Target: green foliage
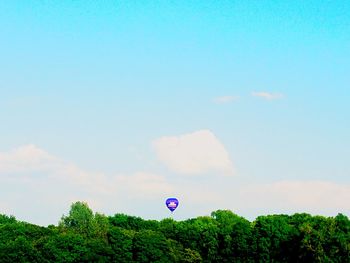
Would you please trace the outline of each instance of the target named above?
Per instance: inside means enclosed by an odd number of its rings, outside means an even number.
[[[183,253],[182,256],[181,262],[192,263],[199,263],[203,261],[201,255],[197,251],[186,248]]]
[[[195,219],[192,219],[177,223],[177,232],[179,242],[185,247],[199,252],[204,262],[219,262],[218,251],[219,246],[218,239],[218,234],[219,230],[217,224],[213,218],[209,217],[199,217]]]
[[[50,262],[82,262],[87,261],[89,251],[87,247],[85,239],[81,235],[74,233],[62,233],[55,235],[51,236],[46,239],[41,240],[42,251],[45,258]]]
[[[154,220],[145,220],[139,217],[131,216],[123,214],[117,214],[112,217],[109,217],[109,221],[111,225],[125,229],[138,231],[146,229],[151,230],[157,231],[159,227],[159,222]]]
[[[219,210],[212,212],[211,216],[199,217],[182,221],[175,221],[169,218],[160,221],[146,220],[138,217],[119,214],[109,217],[93,212],[86,203],[77,202],[72,205],[68,215],[63,216],[58,226],[51,225],[47,227],[42,227],[18,221],[13,216],[0,215],[0,262],[157,262],[267,262],[350,262],[350,219],[341,213],[334,217],[312,216],[308,214],[278,215],[259,216],[253,223],[227,210]]]
[[[161,233],[150,230],[142,230],[135,233],[133,241],[133,260],[137,262],[165,262],[163,263],[169,262],[173,262],[171,252],[170,254],[167,241],[165,237]]]
[[[330,247],[331,245],[330,254],[332,258],[333,258],[334,262],[341,262],[342,259],[346,258],[350,259],[350,220],[345,215],[339,214],[334,218],[334,224],[331,233],[331,239],[329,245]]]
[[[103,215],[98,213],[94,214],[92,210],[89,207],[87,203],[81,202],[77,202],[72,204],[68,216],[63,216],[58,226],[62,229],[68,230],[82,235],[86,237],[99,238],[107,239],[108,226],[109,226],[108,218]]]
[[[290,253],[289,249],[293,242],[295,237],[295,229],[290,225],[289,220],[289,216],[285,215],[273,215],[269,216],[261,216],[256,219],[253,225],[254,246],[256,250],[255,255],[255,260],[263,262],[269,261],[284,262],[289,261],[288,257]]]
[[[111,227],[108,233],[108,242],[113,252],[113,262],[117,262],[124,263],[131,262],[133,257],[133,240],[134,232],[129,230],[118,227]]]
[[[219,262],[245,262],[252,261],[252,234],[251,223],[247,220],[241,217],[240,217],[228,210],[217,210],[210,215],[215,219],[218,226],[219,256]]]
[[[16,223],[16,220],[14,216],[9,216],[1,214],[0,215],[0,224]]]
[[[33,244],[24,237],[20,236],[14,240],[10,240],[10,241],[4,244],[1,244],[0,249],[0,253],[1,261],[6,262],[41,262],[42,258],[39,252],[34,248]]]

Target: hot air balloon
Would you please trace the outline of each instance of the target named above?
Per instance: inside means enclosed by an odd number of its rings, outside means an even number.
[[[168,198],[165,203],[168,209],[172,212],[177,208],[179,203],[177,199],[175,198]]]

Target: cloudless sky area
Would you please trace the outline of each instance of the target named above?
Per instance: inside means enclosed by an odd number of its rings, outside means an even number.
[[[179,220],[208,214],[217,209],[228,209],[249,219],[263,214],[304,212],[334,216],[338,213],[350,214],[350,1],[177,1],[24,1],[2,0],[0,7],[0,213],[12,214],[20,219],[43,225],[56,224],[73,201],[86,200],[94,210],[108,214],[125,213],[146,218],[162,219],[170,215],[164,204],[166,197],[177,196],[181,204],[172,216]]]

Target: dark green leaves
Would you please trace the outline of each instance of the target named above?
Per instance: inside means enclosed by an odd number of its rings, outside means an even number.
[[[209,216],[199,217],[182,221],[175,221],[171,219],[165,219],[161,221],[149,220],[123,214],[119,214],[109,217],[93,212],[86,203],[77,202],[72,205],[68,215],[63,216],[58,226],[41,227],[23,222],[19,222],[15,218],[0,214],[0,262],[157,262],[274,262],[350,262],[350,222],[347,216],[339,214],[335,217],[312,216],[308,214],[278,215],[259,216],[253,223],[227,210],[217,210]]]

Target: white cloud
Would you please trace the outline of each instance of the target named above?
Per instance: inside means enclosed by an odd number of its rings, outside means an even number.
[[[0,172],[1,176],[0,179],[15,180],[37,179],[42,180],[43,176],[62,181],[66,181],[73,182],[77,184],[86,184],[90,183],[87,179],[90,175],[76,166],[50,154],[42,149],[32,144],[24,145],[7,152],[0,152]],[[37,178],[32,177],[33,173],[37,175]]]
[[[284,97],[283,94],[279,93],[262,92],[257,92],[255,91],[250,94],[254,97],[258,97],[268,100],[273,100],[280,99]]]
[[[50,154],[34,145],[25,145],[7,152],[0,152],[0,205],[0,210],[9,214],[13,214],[21,219],[40,224],[57,223],[62,214],[72,202],[79,200],[87,201],[95,209],[106,209],[115,213],[115,208],[127,210],[130,205],[129,201],[133,200],[133,207],[141,207],[143,202],[153,200],[173,193],[173,187],[162,176],[144,172],[139,172],[128,174],[107,175],[102,173],[91,173]],[[47,212],[46,216],[41,215],[43,210]]]
[[[2,153],[0,152],[0,174],[9,173],[14,173],[34,171],[45,171],[49,170],[53,168],[59,164],[59,160],[41,149],[38,148],[34,145],[25,145],[8,152]]]
[[[346,184],[339,184],[327,181],[281,181],[268,184],[260,184],[243,187],[240,191],[240,198],[244,200],[245,207],[256,211],[260,206],[265,213],[276,213],[308,212],[315,214],[333,215],[339,212],[350,214],[350,185]]]
[[[239,99],[239,97],[237,96],[222,96],[214,98],[214,102],[218,104],[225,104],[230,103]]]
[[[175,216],[181,219],[207,214],[217,209],[230,209],[239,214],[252,219],[261,214],[306,212],[315,214],[330,215],[335,215],[340,212],[350,216],[350,185],[326,181],[284,181],[262,184],[256,183],[242,184],[237,177],[205,177],[198,178],[190,177],[163,176],[158,174],[142,171],[125,174],[108,175],[103,173],[91,173],[73,164],[54,156],[34,145],[28,145],[6,152],[0,152],[0,213],[14,214],[18,219],[40,224],[56,224],[63,213],[67,212],[71,203],[78,200],[87,201],[94,210],[111,215],[118,212],[158,219],[169,216],[163,201],[170,196],[179,197],[180,205]],[[211,172],[232,173],[232,164],[224,147],[210,131],[199,131],[194,133],[175,137],[163,137],[154,142],[155,148],[160,147],[157,153],[171,169],[185,173]],[[217,156],[221,156],[221,160],[216,160]],[[208,155],[201,152],[211,152]],[[193,160],[194,164],[186,161]]]
[[[156,152],[158,159],[166,165],[170,169],[178,173],[187,174],[198,174],[211,172],[226,175],[232,175],[234,169],[228,153],[224,146],[212,132],[208,130],[201,130],[192,133],[178,136],[167,136],[157,139],[153,142],[153,146]]]
[[[124,191],[126,187],[130,192],[137,194],[135,195],[137,196],[147,197],[151,198],[151,196],[157,195],[165,193],[170,193],[174,191],[173,187],[167,182],[163,176],[156,175],[151,173],[143,172],[138,172],[129,177],[125,175],[117,177],[116,180],[119,185],[123,185]]]

